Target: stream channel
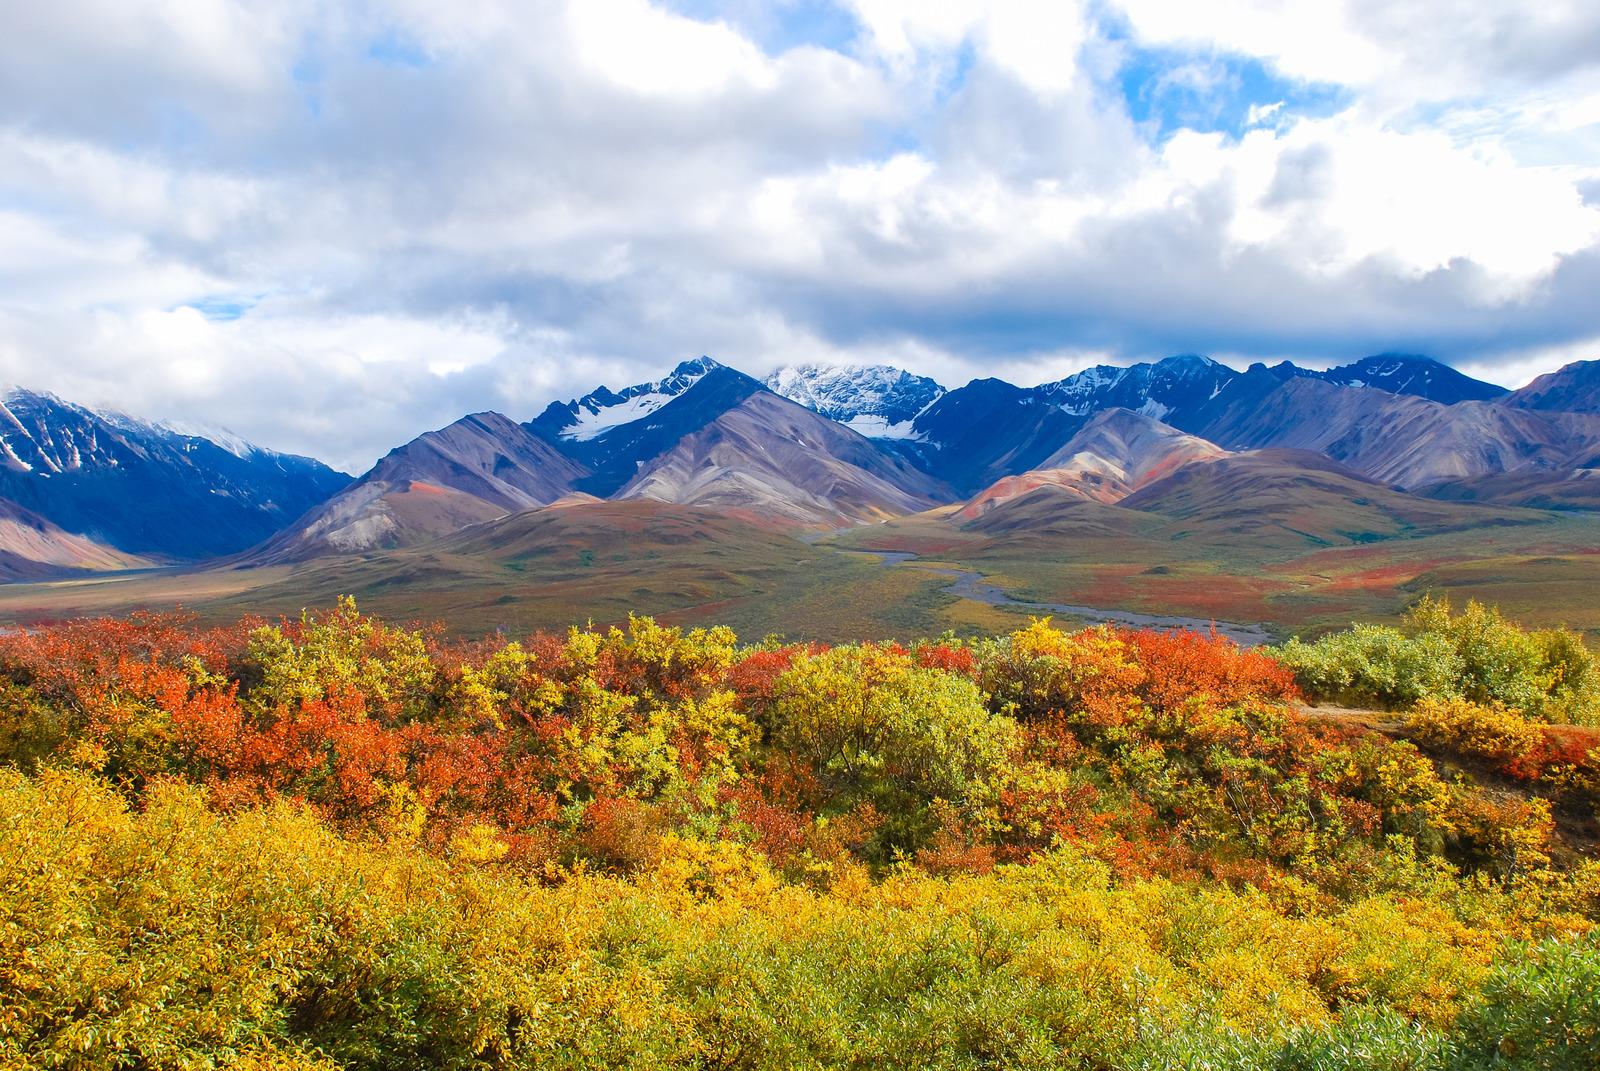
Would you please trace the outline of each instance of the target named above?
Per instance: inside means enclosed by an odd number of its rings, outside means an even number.
[[[1261,626],[1173,615],[1153,615],[1127,610],[1105,609],[1076,605],[1017,600],[977,572],[944,566],[923,566],[924,571],[954,579],[942,592],[992,606],[1014,607],[1039,613],[1068,616],[1094,624],[1107,624],[1160,631],[1183,630],[1207,632],[1214,627],[1217,633],[1246,648],[1271,642],[1269,634]],[[854,551],[879,558],[885,568],[918,559],[915,553],[897,551]]]

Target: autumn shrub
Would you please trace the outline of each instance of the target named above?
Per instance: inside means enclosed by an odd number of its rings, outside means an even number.
[[[1009,758],[1019,739],[1016,723],[1007,715],[991,713],[979,688],[966,676],[918,665],[907,653],[870,644],[800,655],[774,685],[772,702],[763,715],[768,743],[776,750],[808,760],[828,785],[837,807],[868,799],[890,818],[879,848],[913,852],[931,833],[928,808],[937,800],[947,801],[975,820],[994,802]]]
[[[1404,630],[1374,625],[1357,625],[1309,643],[1294,639],[1273,650],[1273,656],[1293,671],[1301,688],[1313,699],[1401,709],[1423,699],[1464,698],[1480,704],[1498,703],[1544,721],[1584,724],[1600,724],[1600,663],[1576,633],[1563,629],[1523,630],[1494,608],[1471,600],[1460,613],[1453,613],[1449,601],[1425,597],[1406,615]]]
[[[1411,637],[1391,627],[1361,624],[1310,643],[1292,639],[1274,650],[1273,655],[1294,674],[1299,686],[1310,698],[1356,706],[1403,707],[1426,697],[1457,695],[1463,664],[1448,639],[1428,632]]]
[[[1587,1038],[1578,996],[1594,951],[1577,940],[1600,914],[1600,870],[1569,840],[1600,791],[1600,736],[1540,719],[1581,692],[1585,653],[1551,632],[1535,643],[1548,705],[1538,716],[1458,688],[1417,702],[1404,739],[1297,712],[1294,667],[1216,636],[1029,625],[990,640],[897,644],[739,646],[728,629],[678,629],[635,617],[625,626],[466,643],[377,621],[347,602],[294,620],[203,630],[174,617],[88,622],[0,637],[0,1067],[502,1067],[1358,1067],[1475,1067],[1489,1048],[1536,1067]],[[1436,623],[1424,631],[1487,681],[1494,663],[1474,648],[1504,624],[1474,610],[1471,627]],[[1418,672],[1385,637],[1364,649],[1366,679],[1391,690]]]
[[[1407,715],[1406,730],[1426,746],[1446,756],[1486,763],[1495,773],[1527,783],[1536,783],[1551,801],[1580,815],[1600,805],[1600,734],[1596,730],[1534,721],[1498,703],[1481,704],[1462,699],[1424,700]]]
[[[1026,722],[1068,721],[1110,727],[1122,723],[1140,704],[1139,689],[1146,683],[1146,674],[1123,634],[1105,626],[1068,633],[1052,628],[1048,619],[1035,619],[1025,628],[978,646],[978,682],[999,705]]]
[[[1593,932],[1573,940],[1550,939],[1514,945],[1501,956],[1455,1030],[1465,1066],[1497,1066],[1537,1068],[1552,1071],[1579,1071],[1600,1066],[1600,938]]]
[[[1448,600],[1425,598],[1408,614],[1407,625],[1421,635],[1441,636],[1451,644],[1461,662],[1459,692],[1477,702],[1498,702],[1544,720],[1584,723],[1600,720],[1600,666],[1577,634],[1559,629],[1526,631],[1505,618],[1496,608],[1471,600],[1460,613],[1453,613]]]
[[[1141,630],[1128,633],[1126,638],[1145,674],[1138,694],[1152,707],[1169,710],[1194,702],[1226,706],[1250,700],[1289,701],[1299,698],[1294,672],[1265,650],[1244,648],[1215,633]]]
[[[1488,762],[1516,776],[1531,778],[1539,775],[1537,759],[1546,738],[1541,726],[1497,702],[1482,704],[1459,698],[1444,699],[1425,699],[1418,703],[1407,716],[1406,729],[1425,744]]]
[[[758,854],[739,844],[664,835],[656,859],[628,880],[569,872],[553,884],[491,860],[453,859],[338,835],[305,809],[282,803],[217,814],[193,787],[155,783],[138,811],[101,778],[47,768],[36,775],[0,772],[0,1064],[21,1068],[340,1068],[879,1067],[1476,1067],[1468,1055],[1517,1067],[1584,1066],[1595,1045],[1596,941],[1567,934],[1505,944],[1514,896],[1445,879],[1432,890],[1320,904],[1210,884],[1118,879],[1106,865],[1066,849],[977,876],[933,877],[902,867],[875,884],[843,879],[821,890],[780,882]]]

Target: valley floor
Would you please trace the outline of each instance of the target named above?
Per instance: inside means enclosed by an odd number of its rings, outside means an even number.
[[[391,618],[440,622],[469,635],[561,628],[574,621],[622,622],[633,609],[679,625],[726,621],[744,634],[838,641],[868,637],[979,633],[1008,628],[1035,612],[1092,622],[1095,614],[1062,614],[1059,604],[1110,612],[1125,623],[1152,624],[1139,615],[1210,623],[1254,640],[1322,630],[1354,620],[1393,621],[1420,595],[1432,592],[1492,602],[1526,625],[1565,625],[1600,636],[1600,599],[1594,598],[1600,560],[1600,516],[1547,514],[1541,523],[1489,526],[1345,545],[1253,545],[1247,540],[1156,540],[1124,535],[1034,533],[1019,539],[995,539],[954,526],[939,511],[848,530],[810,542],[693,509],[654,510],[644,503],[606,503],[553,518],[536,511],[513,533],[481,545],[462,542],[264,568],[142,571],[0,586],[0,624],[15,625],[81,616],[183,608],[211,622],[243,614],[292,615],[346,593]],[[952,585],[950,569],[982,577]]]

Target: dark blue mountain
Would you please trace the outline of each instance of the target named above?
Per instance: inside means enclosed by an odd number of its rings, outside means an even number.
[[[616,391],[603,386],[575,400],[550,403],[540,415],[527,424],[528,428],[551,442],[571,444],[586,443],[617,427],[649,415],[692,387],[709,373],[725,367],[707,356],[679,363],[669,375],[660,380],[638,384]]]
[[[996,479],[1025,471],[1058,449],[1095,414],[1117,407],[1147,415],[1188,433],[1211,438],[1219,426],[1238,422],[1240,413],[1263,401],[1290,379],[1313,379],[1341,386],[1368,387],[1387,394],[1412,396],[1447,405],[1500,398],[1508,392],[1425,357],[1386,353],[1324,371],[1305,369],[1286,361],[1270,367],[1260,363],[1242,373],[1203,356],[1182,355],[1130,366],[1095,366],[1058,381],[1021,389],[993,380],[978,380],[941,397],[912,422],[910,439],[893,445],[907,456],[964,493],[974,493]],[[1317,412],[1288,415],[1293,422],[1317,420]]]
[[[262,541],[350,483],[352,478],[312,459],[265,450],[228,435],[139,421],[117,414],[99,413],[43,393],[13,389],[0,400],[0,499],[8,499],[65,531],[129,553],[172,560],[192,560],[235,553]]]
[[[1308,375],[1345,386],[1365,386],[1400,395],[1410,395],[1445,404],[1467,401],[1488,401],[1503,397],[1509,393],[1506,388],[1472,378],[1443,363],[1424,356],[1387,353],[1368,357],[1321,373],[1296,369],[1297,374]]]
[[[910,439],[897,445],[908,456],[964,494],[976,493],[996,480],[1032,469],[1067,443],[1096,413],[1118,407],[1148,415],[1186,431],[1199,422],[1198,413],[1240,374],[1206,357],[1183,355],[1131,366],[1095,366],[1056,382],[1023,389],[996,379],[978,380],[942,396],[913,421]]]
[[[1041,396],[1078,416],[1089,416],[1114,407],[1142,413],[1181,429],[1189,417],[1239,375],[1234,369],[1199,355],[1178,355],[1153,363],[1141,363],[1130,366],[1095,366],[1054,383],[1045,384],[1033,389]]]
[[[613,495],[637,475],[645,464],[671,450],[685,437],[701,430],[754,394],[765,389],[759,381],[706,357],[681,363],[667,378],[613,392],[603,388],[573,402],[554,403],[525,427],[591,471],[574,484],[576,490],[602,497]]]
[[[913,421],[911,438],[890,443],[932,475],[950,484],[959,494],[970,495],[1006,475],[1027,471],[1057,451],[1088,421],[1088,415],[1067,411],[1040,388],[1025,389],[997,379],[980,379],[943,395]]]

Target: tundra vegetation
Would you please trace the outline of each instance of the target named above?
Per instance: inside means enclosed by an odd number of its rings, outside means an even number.
[[[1565,632],[1525,632],[1485,607],[1422,603],[1401,630],[1358,628],[1311,643],[1248,652],[1210,635],[1054,628],[1044,620],[996,638],[823,647],[631,620],[628,628],[470,642],[378,621],[348,601],[298,620],[207,628],[173,615],[75,621],[0,638],[0,1066],[85,1069],[580,1068],[1592,1068],[1600,1065],[1600,866],[1593,853],[1600,776],[1596,660]],[[1304,711],[1302,696],[1393,708],[1376,719]]]

